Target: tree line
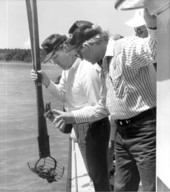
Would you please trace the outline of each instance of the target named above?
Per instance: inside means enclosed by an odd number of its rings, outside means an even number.
[[[30,49],[19,49],[15,48],[17,49],[0,49],[0,61],[7,61],[5,62],[16,61],[26,62],[28,63],[32,62],[31,51]],[[42,62],[44,60],[46,53],[43,49],[40,49],[40,61]]]

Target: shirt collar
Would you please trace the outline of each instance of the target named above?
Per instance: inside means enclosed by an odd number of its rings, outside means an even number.
[[[76,70],[78,66],[81,61],[81,59],[79,58],[77,58],[71,68],[75,70]]]
[[[112,57],[114,56],[113,52],[114,54],[113,48],[114,50],[114,45],[115,39],[114,41],[112,37],[110,37],[108,41],[107,47],[106,50],[105,57],[111,56]]]

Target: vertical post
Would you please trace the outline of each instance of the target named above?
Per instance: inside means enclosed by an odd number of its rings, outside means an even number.
[[[38,78],[38,79],[35,83],[36,92],[37,104],[38,127],[38,134],[39,154],[42,159],[43,158],[50,156],[49,136],[48,135],[46,120],[44,116],[44,106],[43,97],[42,84],[40,78]],[[32,51],[33,68],[37,71],[41,69],[40,56],[39,39],[38,22],[37,5],[36,0],[26,0],[26,4],[27,12],[29,27],[31,43]]]
[[[77,173],[77,158],[76,154],[75,143],[74,139],[72,139],[73,153],[74,158],[75,172],[75,189],[76,191],[74,192],[78,192],[78,186]]]
[[[170,134],[170,0],[151,0],[146,2],[146,6],[151,14],[157,15],[158,35],[158,47],[157,68],[157,191],[170,191]]]

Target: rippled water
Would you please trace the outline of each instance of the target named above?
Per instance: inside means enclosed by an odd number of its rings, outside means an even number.
[[[1,63],[0,66],[0,191],[5,191],[28,192],[26,191],[41,192],[45,191],[54,192],[52,191],[59,192],[66,191],[67,172],[69,136],[60,132],[54,128],[51,122],[47,121],[48,133],[50,137],[50,144],[51,156],[57,159],[58,162],[65,166],[65,172],[62,180],[49,184],[44,180],[40,178],[29,170],[27,163],[28,161],[32,164],[39,159],[38,145],[37,140],[37,122],[36,99],[36,94],[34,84],[30,78],[30,71],[33,65],[23,63],[9,64]],[[51,79],[55,80],[57,76],[61,73],[61,70],[55,66],[43,65],[42,68],[46,70]],[[55,100],[47,91],[43,89],[44,97],[44,102],[52,101],[52,108],[56,108],[61,109],[62,107],[60,103]]]

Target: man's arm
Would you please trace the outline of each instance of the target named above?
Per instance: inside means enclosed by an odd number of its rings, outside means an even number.
[[[56,118],[56,123],[57,121],[59,122],[62,118],[67,123],[78,123],[91,122],[99,120],[109,115],[109,113],[106,107],[105,103],[105,99],[106,91],[102,88],[102,84],[105,83],[101,81],[100,76],[100,72],[95,70],[92,70],[92,68],[90,72],[88,67],[87,69],[89,70],[86,72],[86,76],[87,74],[89,75],[85,77],[83,83],[83,88],[86,95],[87,99],[89,103],[89,106],[86,106],[78,110],[76,110],[69,112],[53,111],[59,116],[57,117]],[[88,63],[84,64],[87,65],[87,64]],[[89,82],[90,80],[90,84]]]
[[[74,118],[76,123],[91,122],[96,121],[108,116],[109,114],[109,112],[106,107],[105,102],[105,98],[101,97],[97,104],[94,106],[89,106],[82,109],[80,110],[82,111],[73,111],[71,112]]]
[[[122,48],[122,58],[126,65],[130,67],[140,67],[155,63],[153,62],[156,62],[157,46],[157,28],[156,17],[149,14],[148,10],[146,8],[144,11],[144,17],[148,31],[149,34],[147,38],[132,37],[128,37],[124,39],[124,42]]]
[[[59,100],[64,103],[65,101],[65,75],[63,70],[62,74],[59,84],[55,84],[54,82],[50,80],[49,87],[48,85],[47,89],[53,96]]]
[[[82,61],[87,63],[82,63],[88,67],[83,68],[84,73],[83,82],[82,86],[88,102],[89,104],[89,106],[83,107],[84,108],[78,110],[72,111],[73,117],[74,115],[75,121],[76,123],[91,122],[101,119],[107,116],[108,116],[108,112],[106,108],[105,107],[104,98],[106,97],[103,95],[102,86],[101,73],[101,69],[97,64],[95,65],[90,65],[92,64],[86,61]]]
[[[65,112],[57,110],[53,110],[53,113],[57,115],[54,121],[54,122],[56,125],[56,127],[60,127],[61,128],[65,126],[65,124],[83,123],[96,121],[108,116],[109,116],[109,112],[106,107],[105,102],[105,98],[101,98],[95,106],[91,106],[85,107],[83,109],[70,112]]]

